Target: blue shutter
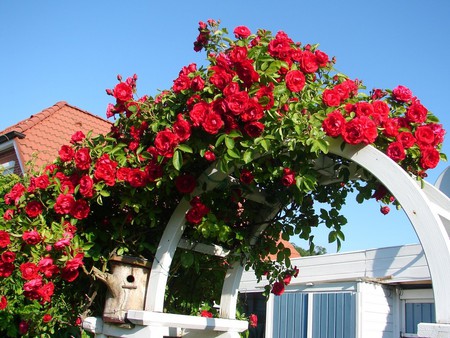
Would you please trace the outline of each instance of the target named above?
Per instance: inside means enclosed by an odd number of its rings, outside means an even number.
[[[306,293],[284,293],[283,295],[275,297],[274,302],[273,334],[273,338],[306,338],[307,334],[308,297]]]
[[[417,333],[417,328],[418,324],[422,322],[427,323],[433,323],[436,321],[435,316],[435,308],[434,303],[406,303],[405,308],[405,325],[406,333]]]
[[[332,293],[314,294],[313,301],[313,325],[312,332],[313,338],[356,338],[356,298],[355,293],[347,293]]]

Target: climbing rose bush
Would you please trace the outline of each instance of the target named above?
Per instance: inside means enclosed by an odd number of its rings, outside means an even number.
[[[191,205],[185,216],[186,228],[184,235],[189,241],[216,244],[231,252],[226,258],[210,257],[179,248],[172,269],[166,301],[166,310],[179,313],[198,313],[204,304],[219,302],[218,296],[226,269],[237,261],[254,270],[257,278],[269,281],[265,292],[280,295],[299,271],[289,260],[290,251],[278,239],[288,240],[294,235],[309,241],[313,250],[314,244],[311,229],[320,225],[329,228],[329,240],[340,246],[346,221],[340,210],[350,192],[355,192],[358,202],[373,198],[381,202],[380,212],[388,213],[388,205],[397,203],[384,186],[367,172],[357,181],[348,161],[327,153],[331,138],[341,140],[342,146],[371,145],[383,152],[419,181],[446,156],[440,153],[445,132],[438,120],[407,87],[366,91],[362,81],[350,78],[334,70],[335,58],[331,58],[316,45],[294,42],[283,30],[274,34],[265,30],[251,31],[245,26],[236,27],[232,36],[214,20],[200,23],[194,51],[207,53],[205,65],[188,64],[179,71],[170,88],[152,96],[136,97],[137,75],[122,79],[106,93],[114,100],[107,108],[107,117],[114,121],[110,133],[93,138],[78,131],[61,147],[57,158],[40,172],[17,183],[3,196],[6,207],[0,229],[0,330],[8,336],[60,335],[64,331],[79,336],[81,319],[89,315],[101,315],[106,287],[99,282],[95,271],[109,271],[108,260],[113,254],[138,256],[152,261],[162,233],[175,208],[185,199]],[[205,172],[216,169],[223,176],[212,190]]]

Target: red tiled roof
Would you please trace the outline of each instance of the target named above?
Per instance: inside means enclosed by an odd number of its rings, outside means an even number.
[[[24,134],[25,138],[21,139],[17,138],[15,140],[19,150],[22,162],[26,165],[26,163],[34,159],[34,168],[38,169],[52,162],[56,157],[60,148],[63,144],[68,144],[72,135],[77,131],[82,131],[85,135],[91,130],[93,135],[104,134],[110,131],[111,125],[109,121],[73,106],[69,105],[67,102],[61,101],[50,107],[0,132],[1,135],[14,131]]]

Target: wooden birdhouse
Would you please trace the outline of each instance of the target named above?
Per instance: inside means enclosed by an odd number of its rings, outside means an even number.
[[[151,267],[151,262],[140,258],[125,256],[114,256],[109,260],[111,273],[103,273],[98,271],[94,274],[108,286],[103,316],[104,322],[121,323],[125,323],[126,319],[127,310],[143,310],[146,294],[146,290]]]

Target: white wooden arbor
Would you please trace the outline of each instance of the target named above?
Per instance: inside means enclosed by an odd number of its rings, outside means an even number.
[[[387,156],[372,146],[346,146],[341,149],[341,140],[330,139],[330,153],[350,160],[364,168],[376,177],[396,198],[402,206],[421,242],[428,264],[433,285],[436,315],[436,324],[420,323],[418,333],[420,337],[450,337],[450,289],[448,285],[450,278],[450,199],[435,187],[427,183],[423,187]],[[103,323],[101,319],[90,317],[84,321],[83,326],[87,331],[95,332],[97,337],[112,337],[161,338],[172,334],[174,328],[187,328],[186,337],[239,337],[239,333],[247,328],[247,322],[235,320],[238,288],[243,269],[243,265],[235,264],[226,275],[222,291],[220,314],[220,318],[204,318],[163,313],[165,291],[169,269],[177,247],[189,248],[211,254],[224,255],[219,247],[196,248],[181,238],[185,228],[185,214],[190,207],[188,201],[183,200],[175,210],[162,236],[150,274],[144,310],[129,310],[127,317],[133,327],[129,328]],[[206,184],[208,190],[213,188],[223,180],[227,179],[227,175],[210,168],[200,179],[200,185]],[[270,206],[264,218],[268,219],[279,210],[277,206]],[[256,235],[264,229],[258,229]]]

